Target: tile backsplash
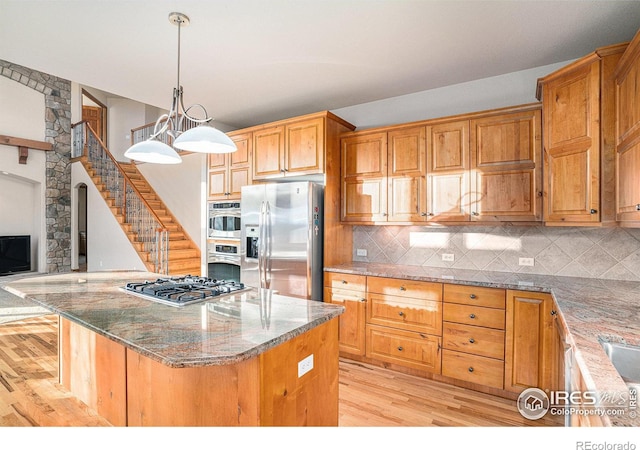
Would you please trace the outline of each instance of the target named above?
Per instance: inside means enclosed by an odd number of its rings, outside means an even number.
[[[459,226],[437,227],[405,226],[354,226],[353,261],[457,268],[509,272],[516,272],[636,281],[640,281],[640,229],[612,227],[600,228],[528,226]],[[520,258],[533,258],[533,266],[519,265]],[[442,254],[453,255],[453,261],[443,261]],[[358,256],[358,249],[366,250],[366,256]]]

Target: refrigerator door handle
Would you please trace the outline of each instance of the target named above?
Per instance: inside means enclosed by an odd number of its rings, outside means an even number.
[[[266,239],[265,244],[265,266],[264,264],[265,288],[270,289],[271,280],[272,280],[271,273],[272,245],[271,215],[271,214],[269,201],[265,201],[265,216],[264,221],[265,227],[265,235]]]
[[[265,222],[264,218],[265,214],[265,202],[263,201],[260,208],[259,220],[258,247],[258,265],[259,285],[260,289],[265,287],[265,266],[264,262],[265,252],[264,250],[265,242],[264,236]]]

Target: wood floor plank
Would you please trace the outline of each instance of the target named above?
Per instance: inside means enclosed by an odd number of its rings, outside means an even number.
[[[561,426],[561,419],[556,418],[528,421],[519,414],[513,401],[470,390],[341,358],[339,381],[339,427],[414,427]],[[57,383],[57,341],[58,319],[54,314],[0,325],[0,427],[31,427],[110,426],[110,424],[73,396]]]

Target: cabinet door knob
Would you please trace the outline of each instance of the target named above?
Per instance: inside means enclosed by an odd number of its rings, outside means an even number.
[[[426,217],[427,215],[427,213],[423,212],[420,214],[422,217]],[[640,206],[639,204],[638,206]]]
[[[475,216],[479,216],[479,213],[475,211],[471,213],[473,214],[471,215]]]
[[[469,318],[474,319],[475,319],[476,315],[475,317],[475,313],[474,315],[473,313],[469,315]]]
[[[592,214],[596,214],[598,211],[595,209],[591,209],[590,212]]]
[[[364,298],[360,298],[359,301],[362,302],[366,302],[366,298],[362,297]]]
[[[470,294],[470,298],[473,299],[477,298],[476,297],[476,295],[474,294]]]
[[[475,344],[475,340],[472,338],[470,338],[469,341],[469,343],[473,344],[474,342]]]
[[[401,311],[398,312],[399,316],[404,316],[404,313]]]
[[[345,284],[349,283],[345,280],[340,281],[343,283],[341,284]]]
[[[557,315],[557,311],[556,310],[552,310],[550,314],[553,316]]]
[[[432,216],[435,214],[431,212],[428,212],[427,214],[428,216]]]
[[[640,204],[637,204],[636,207],[636,211],[640,211]]]
[[[403,347],[401,346],[400,345],[397,349],[399,350],[397,351],[403,351]]]
[[[402,285],[399,289],[402,291],[406,291],[406,288],[403,286]]]
[[[473,367],[469,367],[468,370],[469,372],[473,372],[474,371]]]

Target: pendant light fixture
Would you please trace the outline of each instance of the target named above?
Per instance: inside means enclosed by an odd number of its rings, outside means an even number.
[[[202,104],[195,104],[185,109],[183,101],[183,89],[180,83],[180,28],[189,24],[190,20],[185,14],[173,12],[169,15],[169,21],[178,27],[177,83],[173,91],[173,97],[171,107],[168,113],[159,117],[155,124],[153,133],[149,138],[130,147],[124,154],[126,158],[143,162],[166,164],[175,164],[183,162],[177,152],[170,146],[162,142],[161,138],[168,142],[167,135],[173,140],[173,147],[182,150],[201,153],[230,153],[238,150],[234,142],[224,133],[209,125],[212,119]],[[191,116],[188,112],[193,108],[201,108],[205,118],[201,119]],[[184,128],[197,123],[197,126],[188,129]]]

